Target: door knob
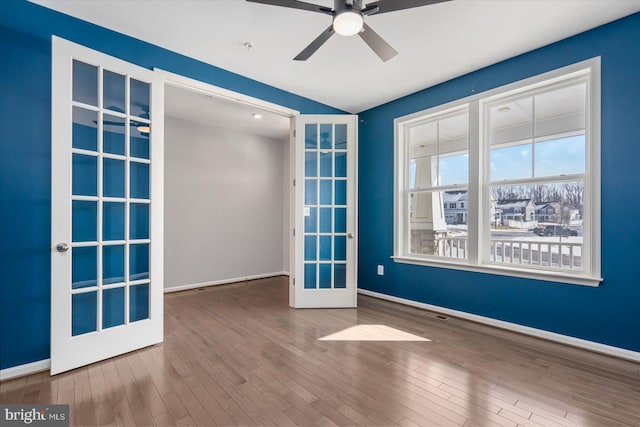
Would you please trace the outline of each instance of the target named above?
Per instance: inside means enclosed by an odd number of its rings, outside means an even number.
[[[353,239],[355,237],[354,233],[348,233],[347,237],[350,239]]]
[[[69,250],[69,244],[67,243],[60,243],[56,245],[56,250],[61,253],[65,252]]]

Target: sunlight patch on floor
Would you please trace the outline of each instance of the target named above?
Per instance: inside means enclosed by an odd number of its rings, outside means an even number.
[[[325,341],[431,341],[429,339],[383,325],[356,325],[318,339]]]

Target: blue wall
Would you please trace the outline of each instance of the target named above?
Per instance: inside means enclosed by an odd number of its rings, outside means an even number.
[[[229,72],[21,0],[0,0],[0,128],[0,274],[0,369],[49,358],[50,334],[50,242],[51,102],[51,35],[56,35],[147,68],[157,67],[311,114],[341,113],[336,109]]]
[[[541,329],[640,352],[640,273],[638,269],[640,252],[640,166],[640,72],[640,13],[466,75],[361,113],[359,135],[359,287],[364,289]],[[393,211],[394,151],[393,119],[597,56],[601,56],[602,97],[602,275],[606,280],[597,288],[395,263],[388,258],[393,254]],[[376,264],[385,265],[385,276],[376,276]]]

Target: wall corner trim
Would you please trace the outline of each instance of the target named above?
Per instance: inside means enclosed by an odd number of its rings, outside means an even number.
[[[555,342],[619,358],[636,362],[640,362],[640,352],[633,351],[595,342],[573,337],[539,329],[469,313],[393,296],[363,289],[358,289],[358,293],[363,295],[440,313],[483,324]]]
[[[183,291],[197,288],[220,285],[228,284],[247,281],[274,277],[281,276],[289,276],[289,272],[283,271],[278,271],[280,272],[275,272],[255,275],[238,277],[234,278],[212,281],[190,284],[180,285],[163,289],[165,293],[169,293]]]
[[[38,372],[45,371],[50,369],[50,359],[46,359],[38,361],[29,363],[8,368],[0,370],[0,381],[8,380],[14,378],[32,374]]]

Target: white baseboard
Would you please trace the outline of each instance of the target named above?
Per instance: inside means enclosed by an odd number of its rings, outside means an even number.
[[[168,288],[164,288],[164,293],[168,293],[181,291],[204,287],[228,284],[233,283],[267,278],[281,276],[288,276],[290,272],[281,271],[277,272],[248,276],[245,276],[233,278],[214,281],[204,282],[192,284],[181,285]]]
[[[31,374],[42,371],[49,370],[50,368],[50,359],[46,359],[38,361],[0,370],[0,381],[4,381],[13,378]]]
[[[491,318],[451,309],[388,295],[363,289],[358,289],[358,293],[368,296],[440,313],[500,328],[576,347],[611,356],[636,362],[640,362],[640,352],[633,351],[569,336]]]

